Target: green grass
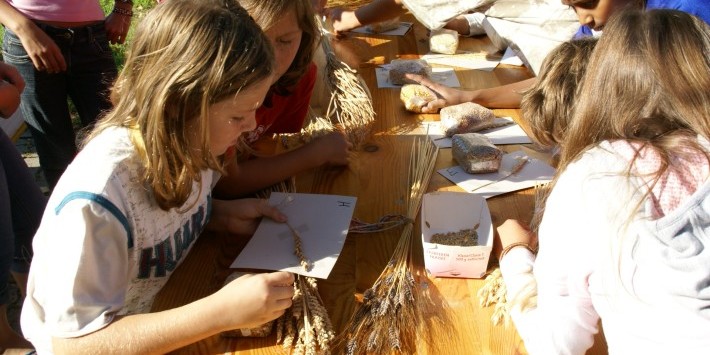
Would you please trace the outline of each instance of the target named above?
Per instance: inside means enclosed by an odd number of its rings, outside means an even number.
[[[125,60],[125,56],[128,45],[133,37],[133,33],[137,22],[145,15],[148,10],[155,6],[155,0],[133,0],[134,4],[133,9],[134,14],[132,19],[131,26],[128,33],[126,42],[123,44],[110,45],[113,51],[114,58],[119,69],[122,67]],[[102,8],[106,14],[109,14],[113,8],[114,0],[99,0]],[[4,27],[0,27],[0,45],[2,44],[2,40],[4,33]]]
[[[138,21],[156,4],[155,0],[133,0],[134,3],[133,8],[133,15],[130,28],[124,44],[111,44],[114,59],[119,70],[123,67],[128,46],[133,37],[134,30]],[[68,99],[70,114],[75,128],[80,126],[78,115],[71,99]],[[99,0],[104,13],[109,14],[113,8],[114,0]],[[4,27],[0,25],[0,45],[1,47],[4,34]]]

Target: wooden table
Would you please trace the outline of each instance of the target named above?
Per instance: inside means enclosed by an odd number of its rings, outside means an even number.
[[[428,51],[426,29],[415,23],[413,29],[404,37],[352,35],[336,44],[336,50],[348,64],[359,64],[361,74],[372,92],[374,109],[377,114],[373,137],[365,144],[371,149],[355,152],[350,166],[345,169],[320,169],[297,177],[297,192],[351,195],[358,197],[354,216],[365,221],[375,221],[387,213],[405,213],[404,196],[408,193],[406,184],[408,159],[413,135],[409,134],[423,120],[437,120],[439,115],[417,115],[405,111],[399,99],[399,89],[377,89],[374,67],[397,58],[413,58]],[[424,354],[510,354],[527,353],[513,325],[494,326],[491,321],[492,307],[480,308],[476,294],[485,282],[479,279],[432,278],[431,283],[445,298],[453,312],[452,327],[455,333],[430,348],[423,343],[417,353]],[[328,280],[319,280],[319,290],[337,331],[343,329],[356,307],[355,295],[368,289],[378,277],[391,256],[402,231],[398,230],[362,235],[350,235]],[[185,261],[176,271],[154,303],[154,311],[176,307],[205,296],[218,289],[229,272],[228,267],[245,244],[245,238],[205,235],[196,244]],[[225,338],[214,336],[175,352],[183,354],[243,353],[248,354],[284,354],[281,346],[275,344],[275,337],[259,338]],[[534,191],[530,189],[488,199],[494,227],[509,218],[530,221],[534,204]],[[522,80],[532,76],[524,67],[500,66],[493,71],[456,70],[463,89],[485,88]],[[460,48],[476,51],[494,51],[486,36],[474,38],[462,38]],[[463,191],[435,172],[427,191],[447,190]],[[455,165],[450,149],[441,149],[438,156],[436,170]],[[606,354],[604,338],[599,336],[590,354]],[[422,257],[419,226],[415,224],[415,248],[421,264]],[[509,116],[520,121],[519,110],[495,110],[496,116]],[[510,151],[522,148],[518,146],[505,146],[504,150]],[[489,270],[495,267],[496,259],[492,255]]]

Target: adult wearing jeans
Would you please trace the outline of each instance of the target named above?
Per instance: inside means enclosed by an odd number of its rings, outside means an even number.
[[[41,192],[26,164],[14,145],[4,131],[0,130],[0,354],[7,348],[26,348],[32,345],[15,332],[10,326],[7,318],[6,309],[10,299],[8,292],[8,280],[11,273],[15,281],[23,296],[25,293],[29,268],[32,255],[32,239],[40,223],[47,199]],[[0,61],[0,117],[7,118],[16,110],[24,83],[16,69]]]
[[[77,153],[74,131],[66,97],[70,97],[79,115],[82,127],[91,125],[102,112],[111,108],[108,91],[118,72],[108,43],[124,43],[132,14],[132,0],[117,0],[111,14],[105,17],[98,0],[0,0],[0,21],[6,28],[3,43],[3,54],[7,63],[17,67],[26,83],[26,87],[22,94],[21,110],[34,139],[41,166],[50,188],[54,187],[60,176]]]

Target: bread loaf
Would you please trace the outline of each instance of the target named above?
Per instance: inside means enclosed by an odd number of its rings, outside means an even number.
[[[407,84],[402,87],[400,94],[400,98],[404,104],[405,107],[408,111],[420,113],[422,112],[422,108],[432,101],[437,99],[436,94],[432,90],[425,86],[417,84]]]
[[[406,78],[405,75],[408,73],[421,75],[428,78],[431,76],[432,70],[430,66],[424,60],[414,59],[412,60],[400,59],[391,60],[389,72],[389,81],[393,84],[397,85],[412,84],[417,83]]]
[[[477,104],[469,102],[443,108],[440,111],[440,120],[445,130],[446,137],[451,137],[455,134],[470,133],[498,126],[499,125],[495,120],[495,116],[492,110]]]
[[[455,54],[458,48],[459,40],[458,32],[453,30],[446,29],[432,30],[429,40],[429,48],[431,52],[446,54]]]
[[[491,142],[486,136],[478,133],[467,133],[465,134],[457,134],[452,137],[452,154],[454,158],[463,169],[469,174],[488,173],[498,172],[503,156],[503,152],[494,145]]]

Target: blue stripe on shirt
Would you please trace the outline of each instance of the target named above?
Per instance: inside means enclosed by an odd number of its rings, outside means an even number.
[[[123,226],[126,231],[128,240],[128,248],[133,248],[133,235],[126,217],[116,205],[103,196],[98,194],[82,191],[77,191],[69,194],[63,199],[55,209],[55,214],[59,214],[62,208],[68,203],[74,200],[85,199],[97,203],[112,214]]]

